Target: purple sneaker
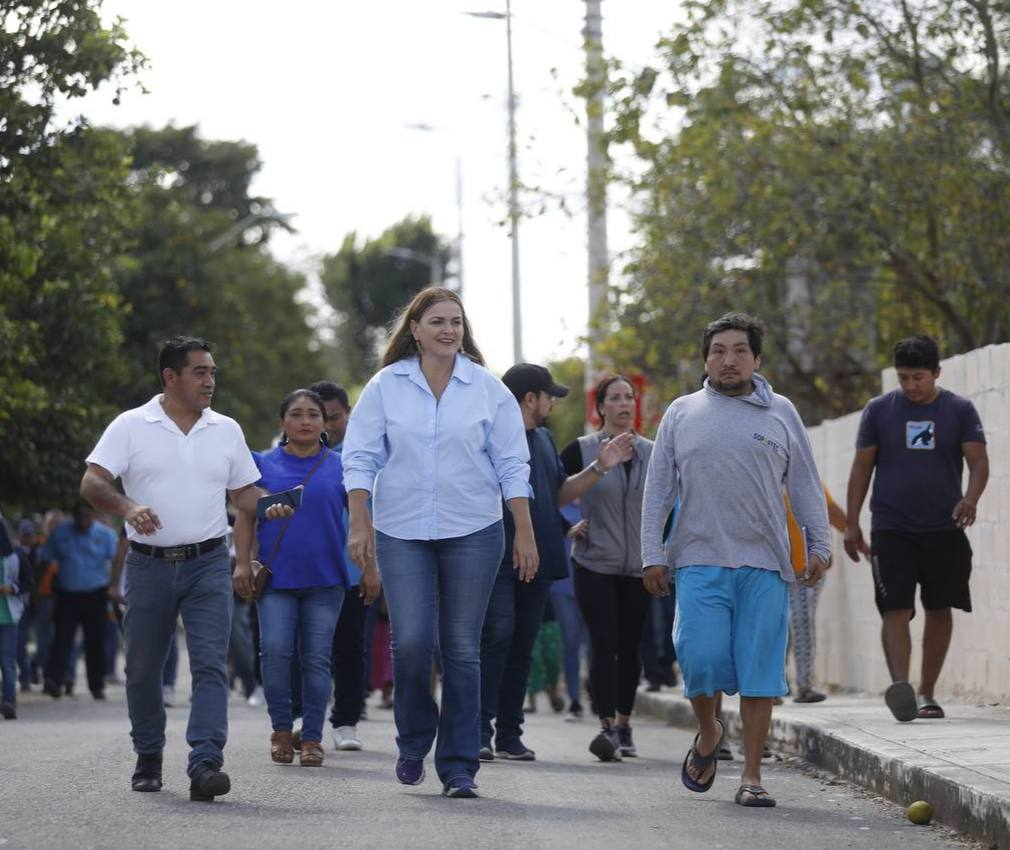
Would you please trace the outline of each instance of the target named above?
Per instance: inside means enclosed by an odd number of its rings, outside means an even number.
[[[461,798],[474,798],[478,797],[477,786],[475,782],[467,775],[451,778],[446,784],[442,792],[443,796]]]
[[[401,784],[412,785],[418,785],[422,783],[425,777],[424,763],[422,759],[411,759],[402,757],[397,759],[395,771],[396,777]]]

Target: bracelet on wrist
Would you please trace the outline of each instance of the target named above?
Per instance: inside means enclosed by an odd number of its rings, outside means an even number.
[[[600,465],[598,459],[595,459],[589,467],[597,476],[602,477],[606,475],[606,471]]]

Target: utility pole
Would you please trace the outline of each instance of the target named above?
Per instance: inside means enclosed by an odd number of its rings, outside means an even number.
[[[516,103],[514,91],[511,13],[511,0],[506,1],[507,48],[508,58],[508,132],[509,136],[508,149],[509,177],[509,212],[511,235],[512,264],[511,273],[513,336],[513,355],[515,364],[523,362],[519,258],[519,215],[516,128]]]
[[[587,180],[586,184],[588,231],[588,303],[589,310],[588,345],[585,373],[585,386],[588,391],[593,387],[599,366],[596,350],[601,340],[600,329],[594,325],[600,303],[606,299],[609,267],[606,212],[607,148],[604,125],[606,71],[603,57],[601,0],[586,0],[585,28],[583,32],[586,55],[586,70],[590,93],[587,99]]]

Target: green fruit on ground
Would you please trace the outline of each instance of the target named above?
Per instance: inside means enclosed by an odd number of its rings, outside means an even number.
[[[930,823],[933,815],[933,808],[928,802],[919,800],[913,803],[907,808],[906,813],[909,820],[913,823],[919,825],[926,825]]]

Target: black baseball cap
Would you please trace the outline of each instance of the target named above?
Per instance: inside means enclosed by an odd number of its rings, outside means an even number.
[[[570,391],[568,387],[555,383],[549,371],[545,367],[535,364],[523,363],[512,366],[502,377],[503,383],[511,390],[519,401],[529,392],[544,392],[558,399],[567,396]]]

